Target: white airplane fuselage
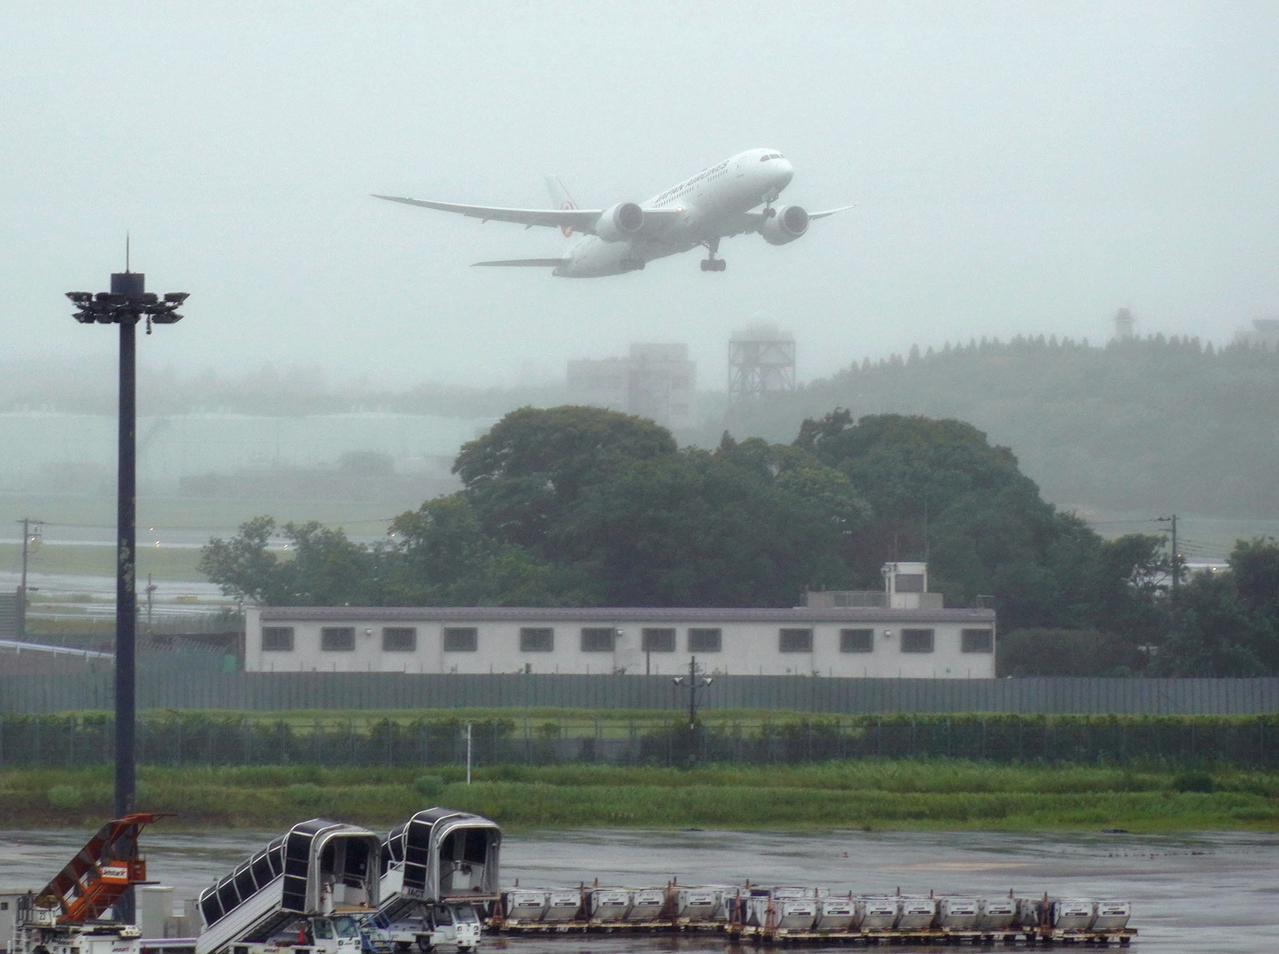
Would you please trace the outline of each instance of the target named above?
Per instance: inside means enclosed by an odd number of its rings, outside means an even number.
[[[640,204],[642,210],[672,209],[679,214],[663,223],[661,230],[646,230],[631,240],[607,241],[595,235],[585,235],[567,252],[566,261],[554,268],[552,275],[563,277],[602,277],[640,269],[649,261],[684,252],[735,233],[734,218],[763,204],[774,202],[793,178],[794,168],[777,150],[764,148],[742,152],[711,167]]]

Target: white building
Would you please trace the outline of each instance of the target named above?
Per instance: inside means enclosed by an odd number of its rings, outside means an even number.
[[[806,606],[774,609],[676,608],[334,607],[259,607],[246,610],[245,668],[249,671],[361,671],[425,673],[611,673],[673,675],[688,672],[691,655],[709,673],[740,675],[806,675],[897,678],[994,678],[995,611],[988,609],[920,609]]]
[[[685,428],[695,424],[696,363],[689,359],[686,344],[631,344],[627,358],[589,359],[572,360],[568,363],[567,384],[570,399],[573,403],[604,407],[651,419],[667,428]]]

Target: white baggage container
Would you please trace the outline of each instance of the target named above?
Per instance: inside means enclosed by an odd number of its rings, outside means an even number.
[[[937,920],[940,926],[949,930],[972,930],[978,921],[980,903],[977,899],[963,898],[943,898],[939,900]]]

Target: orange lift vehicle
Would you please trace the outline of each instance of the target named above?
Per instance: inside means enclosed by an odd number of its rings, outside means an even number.
[[[11,954],[139,954],[140,936],[136,926],[103,917],[133,885],[146,883],[146,863],[139,853],[137,840],[140,830],[161,816],[138,812],[107,822],[44,888],[19,900]]]

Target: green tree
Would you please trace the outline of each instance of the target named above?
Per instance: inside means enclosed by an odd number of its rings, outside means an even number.
[[[341,530],[328,529],[313,521],[301,524],[288,523],[279,529],[287,547],[279,557],[267,547],[276,530],[273,518],[262,516],[243,523],[232,540],[212,539],[202,550],[199,569],[227,595],[268,605],[370,605],[381,601],[383,576],[377,558],[382,552],[351,542]]]
[[[1013,631],[1001,639],[997,659],[998,675],[1018,677],[1069,676],[1084,677],[1131,675],[1144,667],[1147,658],[1135,644],[1115,639],[1112,635],[1089,629],[1042,629],[1032,628]]]
[[[1279,546],[1272,540],[1237,541],[1228,560],[1228,571],[1197,574],[1180,588],[1178,599],[1172,611],[1171,633],[1157,655],[1153,669],[1157,674],[1184,676],[1249,676],[1279,673]]]
[[[266,548],[275,530],[275,522],[270,516],[258,516],[240,525],[238,533],[229,540],[214,538],[202,550],[198,569],[222,589],[223,594],[241,600],[248,600],[265,604],[278,604],[284,591],[284,582],[279,562]]]
[[[635,463],[612,479],[594,484],[555,532],[555,551],[575,555],[569,568],[592,603],[609,605],[746,606],[794,605],[802,590],[809,585],[840,585],[846,575],[839,557],[843,527],[829,509],[780,485],[771,470],[741,463],[740,455],[686,451],[678,455]],[[841,496],[842,513],[848,511],[847,501]]]
[[[675,454],[678,449],[670,432],[651,421],[600,408],[565,406],[546,409],[526,407],[509,413],[485,435],[463,446],[453,468],[465,485],[465,494],[486,534],[499,543],[523,546],[540,559],[551,556],[546,549],[549,532],[567,513],[585,489],[633,463]]]
[[[1160,648],[1150,668],[1153,675],[1215,677],[1265,675],[1267,668],[1257,652],[1257,621],[1239,595],[1232,574],[1226,573],[1200,573],[1181,587],[1168,638]]]

